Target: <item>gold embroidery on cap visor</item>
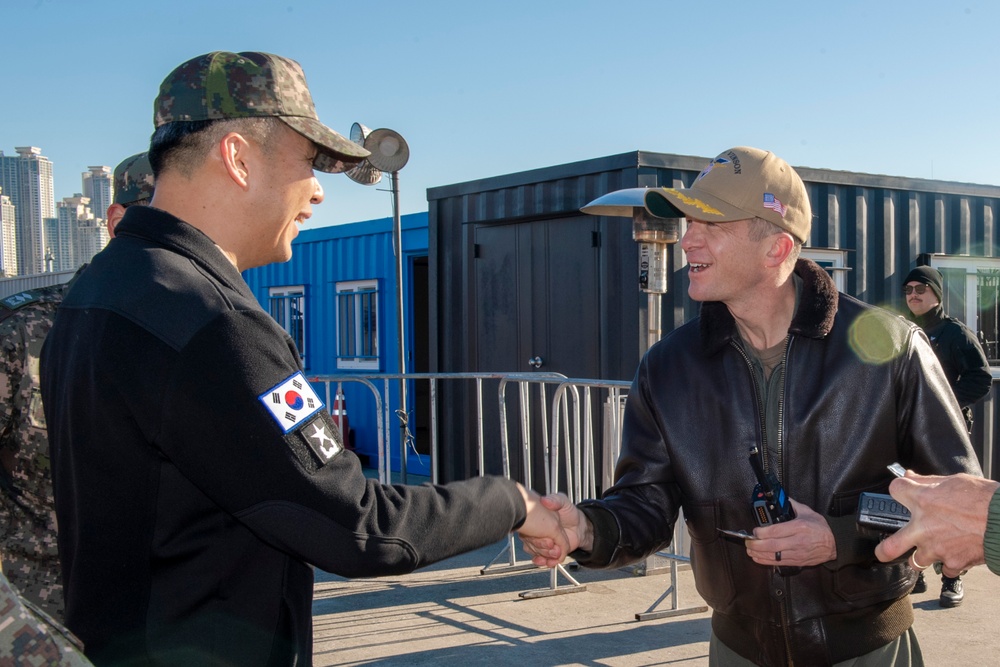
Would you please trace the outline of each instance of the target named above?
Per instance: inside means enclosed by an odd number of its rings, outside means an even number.
[[[674,188],[662,188],[665,192],[673,195],[683,203],[689,206],[695,207],[702,212],[711,215],[724,216],[723,212],[706,203],[699,199],[693,198],[686,195]]]

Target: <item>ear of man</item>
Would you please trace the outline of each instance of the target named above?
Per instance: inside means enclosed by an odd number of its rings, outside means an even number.
[[[115,234],[115,229],[117,225],[121,220],[125,212],[125,208],[122,204],[114,203],[109,206],[107,210],[106,223],[106,227],[110,238],[114,238]]]
[[[253,148],[248,140],[242,135],[236,132],[228,132],[218,143],[218,153],[227,174],[232,181],[245,191],[250,187],[251,168],[255,162]]]
[[[768,238],[770,245],[765,256],[766,265],[770,267],[778,267],[785,263],[788,259],[795,247],[795,242],[789,234],[785,233],[775,234]]]

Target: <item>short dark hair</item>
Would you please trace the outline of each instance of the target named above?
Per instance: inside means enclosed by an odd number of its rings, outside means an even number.
[[[254,117],[250,118],[189,121],[176,121],[165,124],[156,129],[151,138],[148,156],[155,179],[166,169],[175,169],[188,176],[201,164],[211,145],[230,132],[237,132],[260,143],[265,151],[270,151],[275,131],[279,124],[285,125],[278,117]]]
[[[787,231],[774,223],[759,217],[755,217],[750,219],[747,230],[748,234],[748,238],[752,241],[757,242],[761,241],[769,236]]]
[[[782,233],[786,233],[790,235],[794,242],[793,248],[784,262],[794,264],[800,255],[803,244],[799,239],[774,223],[760,217],[756,217],[749,220],[747,230],[748,239],[754,242],[759,242],[772,235]]]

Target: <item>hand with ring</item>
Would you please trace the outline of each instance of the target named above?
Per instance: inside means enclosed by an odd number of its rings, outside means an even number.
[[[791,498],[790,501],[797,517],[793,520],[756,527],[753,531],[755,539],[743,540],[747,555],[757,564],[769,567],[777,566],[783,568],[808,567],[836,560],[836,541],[827,519],[807,506]]]
[[[920,565],[917,561],[915,556],[916,550],[910,555],[910,564],[913,569],[919,572],[927,569],[930,565],[926,566]]]

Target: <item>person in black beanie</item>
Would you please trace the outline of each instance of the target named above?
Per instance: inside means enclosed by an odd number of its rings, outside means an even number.
[[[975,334],[961,321],[945,314],[942,306],[943,294],[943,281],[941,273],[929,266],[917,266],[907,275],[903,287],[904,297],[913,321],[927,334],[944,370],[950,385],[962,410],[970,435],[973,421],[971,406],[986,396],[990,390],[992,378],[987,358]],[[961,576],[951,578],[942,574],[942,586],[940,601],[941,607],[955,607],[962,603],[964,594]],[[921,571],[913,591],[919,593],[926,591],[926,583]]]

